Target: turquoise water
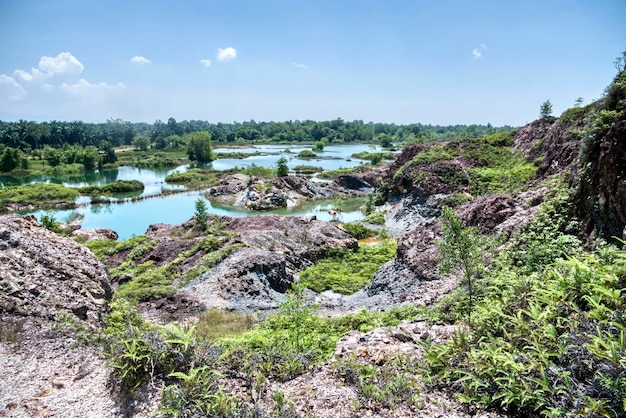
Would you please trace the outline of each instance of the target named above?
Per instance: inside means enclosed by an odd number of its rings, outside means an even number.
[[[182,165],[173,169],[143,169],[132,167],[122,167],[77,175],[67,175],[54,177],[42,176],[17,177],[0,176],[0,186],[4,186],[42,182],[57,183],[72,187],[80,187],[88,185],[101,185],[117,180],[138,180],[144,182],[145,188],[141,196],[150,198],[137,201],[124,199],[114,203],[102,204],[91,204],[89,197],[82,197],[76,202],[83,206],[73,210],[59,210],[27,212],[34,214],[39,220],[44,212],[50,214],[63,223],[78,217],[82,218],[81,224],[83,228],[110,228],[117,232],[121,241],[136,235],[144,234],[149,226],[156,223],[179,224],[188,220],[193,216],[195,209],[195,201],[201,196],[201,192],[181,192],[186,187],[167,184],[164,180],[167,175],[174,172],[184,172],[195,165]],[[311,149],[311,146],[291,145],[261,145],[254,148],[238,149],[221,148],[215,150],[221,153],[234,152],[261,153],[244,159],[223,159],[217,160],[208,165],[217,170],[223,170],[235,167],[245,167],[254,164],[266,167],[275,167],[278,159],[282,156],[287,157],[290,170],[299,165],[312,165],[321,167],[327,170],[358,166],[362,161],[350,158],[352,154],[364,151],[377,152],[382,150],[378,147],[374,148],[366,144],[326,146],[317,158],[304,160],[297,158],[297,154],[304,149]],[[358,207],[365,203],[363,199],[342,201],[320,201],[308,202],[299,208],[285,209],[269,212],[261,212],[298,216],[314,214],[320,219],[330,221],[352,222],[364,218]],[[207,201],[208,213],[237,217],[258,215],[258,212],[250,212],[238,207],[228,206],[213,206]],[[327,210],[340,206],[342,210],[333,216]],[[167,194],[168,191],[179,191],[174,194]]]

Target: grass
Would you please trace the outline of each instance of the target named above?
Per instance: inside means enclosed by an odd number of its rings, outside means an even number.
[[[299,174],[312,174],[323,171],[323,168],[317,166],[303,165],[299,165],[293,168],[294,172],[298,173]]]
[[[211,309],[200,315],[196,325],[195,334],[198,338],[211,341],[221,338],[230,337],[237,335],[250,330],[256,321],[254,315],[249,313],[241,314],[234,312],[227,312],[216,309]]]
[[[41,208],[50,208],[60,206],[71,207],[75,205],[75,200],[79,197],[79,193],[77,189],[66,187],[62,185],[50,183],[37,183],[33,184],[6,187],[0,189],[0,211],[5,210],[9,205],[14,204],[23,207],[31,205]]]
[[[340,250],[332,251],[329,257],[317,261],[315,265],[301,272],[300,279],[302,284],[313,291],[319,292],[330,290],[343,294],[351,294],[359,290],[371,281],[372,276],[383,264],[392,258],[396,250],[396,243],[392,240],[387,240],[379,244],[359,246],[357,250]]]
[[[79,188],[80,195],[108,195],[118,193],[141,192],[144,190],[144,184],[137,180],[132,180],[128,181],[124,180],[119,180],[100,186],[87,186]]]
[[[165,179],[165,183],[176,184],[183,184],[189,188],[197,189],[200,188],[207,187],[216,183],[218,178],[219,173],[213,170],[209,170],[197,168],[193,168],[181,173],[177,172],[168,175]]]
[[[326,170],[320,173],[319,176],[320,178],[329,179],[333,179],[341,175],[345,175],[350,174],[358,170],[359,169],[358,165],[357,167],[341,168],[334,170]]]

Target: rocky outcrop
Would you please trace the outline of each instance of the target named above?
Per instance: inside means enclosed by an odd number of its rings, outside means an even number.
[[[107,271],[95,256],[85,247],[70,239],[62,237],[46,229],[32,216],[21,217],[13,215],[0,216],[0,311],[13,315],[51,319],[62,311],[73,314],[77,319],[93,325],[98,323],[106,303],[111,294]]]
[[[102,228],[86,229],[79,228],[72,231],[71,235],[80,239],[84,241],[88,241],[98,239],[109,239],[114,241],[118,239],[118,234],[111,229],[106,228]]]
[[[576,167],[571,176],[570,185],[575,189],[574,202],[574,212],[582,221],[583,226],[582,233],[588,243],[592,243],[597,239],[610,240],[614,237],[625,239],[626,210],[626,112],[621,115],[610,127],[604,135],[588,138],[578,159]]]
[[[363,196],[373,191],[373,186],[359,176],[351,175],[338,176],[333,182],[325,184],[312,182],[304,178],[296,176],[283,176],[271,180],[239,174],[234,174],[225,177],[215,186],[209,190],[208,197],[212,202],[245,207],[250,210],[259,211],[264,211],[288,207],[295,207],[307,200],[318,199],[327,199],[332,197]]]
[[[244,247],[238,249],[212,269],[200,276],[182,289],[179,294],[190,300],[196,300],[207,308],[214,307],[231,310],[244,311],[252,311],[272,309],[276,308],[278,303],[284,300],[284,295],[296,278],[299,271],[312,265],[313,261],[332,247],[355,247],[358,243],[353,237],[329,223],[316,220],[310,216],[301,218],[285,216],[266,215],[240,218],[224,218],[228,230],[236,233]]]
[[[571,166],[579,152],[580,139],[577,133],[582,125],[582,120],[570,121],[565,122],[560,119],[539,119],[519,129],[514,135],[514,142],[513,149],[517,150],[530,162],[535,162],[538,166],[536,176],[542,178],[561,172]]]
[[[0,416],[17,417],[49,416],[80,417],[87,415],[98,416],[123,416],[123,411],[113,397],[109,386],[110,372],[96,346],[84,345],[77,347],[75,333],[89,329],[97,330],[108,299],[111,295],[107,273],[104,267],[88,249],[72,240],[48,231],[32,216],[0,215],[0,374],[7,384],[0,385]]]

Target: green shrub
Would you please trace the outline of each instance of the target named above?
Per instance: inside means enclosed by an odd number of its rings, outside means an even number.
[[[385,221],[385,215],[383,212],[377,211],[379,212],[374,212],[368,215],[364,218],[363,222],[369,223],[377,225],[384,225]]]
[[[395,254],[396,246],[395,241],[390,240],[374,245],[362,245],[356,250],[344,250],[331,253],[331,257],[317,261],[315,265],[301,272],[300,277],[301,283],[310,289],[319,292],[326,290],[332,290],[344,294],[354,293],[370,282],[375,272]]]
[[[51,183],[37,183],[0,188],[0,211],[5,209],[9,204],[16,204],[20,206],[24,206],[33,205],[38,207],[47,208],[54,207],[59,205],[72,206],[75,204],[75,200],[79,197],[79,193],[76,189],[63,186],[63,185]]]
[[[141,192],[144,190],[144,184],[137,180],[132,180],[128,181],[124,180],[119,180],[100,186],[86,186],[78,189],[81,195],[108,195],[118,193]]]
[[[298,158],[313,158],[317,157],[317,154],[311,150],[301,150],[298,155],[297,154]]]
[[[360,223],[347,223],[340,226],[347,232],[351,235],[358,240],[373,237],[378,235],[378,231],[368,228]]]

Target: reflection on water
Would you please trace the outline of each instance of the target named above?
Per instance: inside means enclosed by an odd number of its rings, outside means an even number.
[[[249,152],[255,154],[245,159],[220,159],[208,164],[182,165],[173,169],[153,169],[130,167],[123,167],[90,172],[79,175],[13,177],[9,176],[0,176],[0,186],[4,186],[43,182],[61,183],[73,187],[80,187],[88,185],[101,185],[118,180],[138,180],[144,183],[145,189],[137,199],[126,199],[117,203],[91,204],[92,197],[80,197],[76,203],[84,205],[74,210],[59,210],[47,211],[60,221],[67,222],[79,216],[83,218],[81,224],[83,228],[110,228],[118,233],[121,240],[145,233],[149,226],[156,223],[179,224],[188,220],[193,216],[195,209],[195,200],[200,197],[200,192],[186,192],[171,194],[167,192],[185,190],[184,186],[165,184],[165,177],[172,172],[183,172],[195,167],[208,167],[218,170],[224,170],[236,167],[245,167],[254,164],[265,167],[275,167],[278,159],[282,156],[287,157],[290,170],[299,165],[315,165],[327,170],[352,167],[363,163],[359,160],[351,159],[352,154],[364,151],[377,152],[382,150],[365,144],[335,145],[326,146],[318,158],[305,160],[297,158],[297,154],[304,149],[311,149],[310,145],[260,145],[253,148],[231,149],[231,152]],[[242,208],[207,204],[208,211],[213,214],[237,217],[271,213],[298,216],[313,214],[319,219],[329,221],[352,222],[364,218],[359,209],[364,203],[364,199],[351,199],[347,200],[317,201],[307,202],[299,208],[283,209],[270,212],[250,212]],[[45,211],[32,212],[39,218]],[[216,149],[217,152],[226,153],[228,149]],[[156,196],[146,199],[141,197]]]

